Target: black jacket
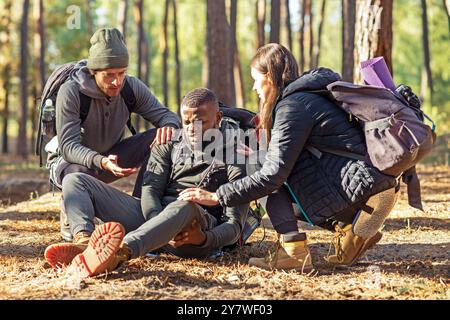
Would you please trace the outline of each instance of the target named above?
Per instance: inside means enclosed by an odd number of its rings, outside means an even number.
[[[230,181],[235,181],[245,176],[245,165],[231,164],[226,164],[217,157],[214,166],[205,156],[194,160],[194,152],[184,138],[179,138],[167,144],[155,145],[152,149],[143,181],[141,205],[144,216],[147,220],[158,214],[170,203],[176,200],[182,190],[192,187],[200,187],[212,192],[216,191],[219,186]],[[240,236],[248,210],[249,204],[244,201],[234,206],[226,206],[204,207],[205,210],[216,218],[218,224],[215,228],[205,231],[206,241],[202,248],[215,249],[236,243]],[[225,137],[230,138],[223,145],[223,155],[227,154],[226,148],[230,148],[232,152],[236,151],[233,137],[225,135],[225,130],[238,129],[237,124],[233,127],[231,122],[223,120],[221,126],[221,130]]]
[[[364,155],[366,151],[363,133],[356,121],[351,121],[346,113],[335,104],[319,94],[305,91],[324,90],[328,84],[340,80],[339,75],[326,68],[319,68],[304,74],[285,89],[274,108],[274,121],[271,140],[261,170],[240,180],[221,186],[216,193],[222,205],[233,205],[263,197],[278,189],[287,182],[309,218],[313,223],[318,224],[356,204],[365,203],[370,196],[394,186],[396,182],[394,178],[384,175],[367,163],[323,152],[320,160],[305,148],[309,145],[319,149],[326,147]]]

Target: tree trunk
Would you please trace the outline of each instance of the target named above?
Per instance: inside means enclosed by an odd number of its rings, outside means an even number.
[[[232,38],[232,49],[234,53],[233,58],[233,71],[234,85],[236,93],[236,103],[241,107],[245,106],[245,91],[243,79],[242,69],[240,61],[239,50],[237,43],[236,33],[237,27],[237,0],[231,0],[230,20],[231,24]]]
[[[258,48],[262,47],[265,43],[265,31],[266,9],[266,1],[264,0],[256,0],[256,10],[257,32],[257,48]]]
[[[300,60],[300,65],[299,65],[301,74],[305,69],[305,32],[306,8],[306,1],[308,0],[301,0],[301,17],[300,22],[299,37],[300,57],[299,62]]]
[[[21,156],[23,159],[27,159],[28,151],[27,131],[28,109],[28,73],[27,75],[28,67],[28,47],[27,43],[28,35],[28,22],[29,0],[24,0],[22,14],[20,32],[20,89],[21,111],[19,123],[19,131],[17,143],[17,154]]]
[[[270,43],[279,43],[280,41],[280,23],[281,5],[280,0],[272,0],[271,3],[271,22],[270,39]]]
[[[144,61],[145,39],[145,36],[143,22],[143,12],[144,0],[135,0],[134,7],[134,15],[138,33],[137,42],[138,59],[137,60],[137,76],[141,81],[143,78],[143,70],[142,66]],[[135,115],[134,124],[136,131],[139,132],[140,130],[140,120],[141,120],[139,115]]]
[[[181,83],[180,66],[179,53],[178,32],[178,28],[177,9],[176,0],[172,0],[173,16],[173,22],[175,50],[175,78],[176,94],[178,115],[180,115],[181,99]]]
[[[11,74],[11,39],[10,35],[11,31],[12,0],[6,0],[5,3],[3,13],[0,17],[0,23],[4,28],[4,37],[0,37],[0,53],[5,57],[5,61],[1,61],[2,65],[2,77],[0,80],[3,86],[4,92],[4,107],[2,115],[2,153],[6,154],[9,150],[8,139],[9,108],[9,97],[11,81],[10,82]]]
[[[144,37],[142,53],[143,57],[142,71],[141,71],[143,78],[142,80],[147,87],[149,87],[150,73],[150,46],[148,38],[147,33],[144,32]],[[150,128],[151,123],[148,121],[144,120],[144,126],[145,130],[151,129]]]
[[[3,76],[8,78],[3,78],[9,80],[5,80],[4,85],[4,104],[3,117],[2,138],[2,153],[6,154],[9,152],[8,143],[8,134],[9,112],[9,98],[10,84],[9,77],[11,76],[11,69],[9,65],[5,65],[3,72]]]
[[[123,35],[125,41],[126,38],[126,28],[127,24],[128,4],[128,0],[120,0],[118,10],[118,19],[119,23],[118,24],[118,28],[121,32]]]
[[[427,4],[425,0],[421,0],[422,10],[422,30],[423,52],[424,57],[422,73],[421,93],[421,97],[424,99],[426,96],[427,86],[430,90],[430,93],[432,97],[433,91],[432,71],[431,69],[429,41],[428,23],[427,10]]]
[[[349,82],[353,82],[354,56],[355,29],[356,17],[356,0],[342,0],[342,44],[343,48],[342,57],[342,76],[343,80]]]
[[[441,0],[443,1],[443,5],[447,16],[448,22],[449,32],[450,34],[450,0]]]
[[[93,13],[93,6],[94,0],[87,0],[87,4],[86,21],[86,31],[88,36],[90,37],[92,36],[94,32]]]
[[[393,76],[392,59],[392,9],[393,5],[391,0],[359,0],[357,3],[357,16],[355,35],[355,44],[354,79],[355,83],[363,83],[360,68],[361,62],[379,56],[383,56],[388,67]]]
[[[45,82],[45,38],[44,21],[43,0],[37,0],[34,4],[34,14],[35,22],[36,26],[34,36],[34,54],[36,61],[36,65],[38,66],[36,75],[34,91],[35,91],[35,106],[32,107],[31,117],[32,127],[32,135],[31,148],[34,148],[37,131],[36,124],[39,119],[36,119],[37,115],[37,104],[42,101],[40,100]]]
[[[44,17],[44,13],[43,0],[39,0],[35,2],[34,10],[36,25],[36,29],[34,37],[35,53],[37,60],[37,71],[36,88],[39,95],[41,94],[44,86],[46,77],[45,72],[45,40]]]
[[[323,22],[325,18],[326,2],[326,0],[322,0],[322,5],[320,13],[319,20],[318,33],[317,44],[315,48],[314,61],[314,65],[316,68],[319,64],[319,62],[321,43],[321,39],[323,27]]]
[[[170,0],[165,0],[165,4],[162,33],[161,44],[163,55],[163,101],[165,106],[168,106],[169,101],[168,100],[168,58],[169,54],[168,41],[167,33],[168,25],[168,20]]]
[[[309,40],[309,68],[312,69],[314,68],[314,42],[313,21],[312,0],[307,0],[306,10],[308,18],[308,22]]]
[[[292,51],[292,30],[291,23],[290,4],[290,0],[285,0],[284,3],[283,8],[284,8],[285,26],[287,38],[287,45],[290,51],[291,49]]]
[[[231,50],[231,31],[227,19],[224,0],[207,0],[207,60],[206,87],[215,92],[219,100],[228,105],[235,105],[235,92],[232,91],[232,82],[231,75],[228,64],[230,54],[233,58],[233,53]]]

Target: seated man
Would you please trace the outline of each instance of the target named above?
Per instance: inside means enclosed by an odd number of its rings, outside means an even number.
[[[171,142],[153,147],[144,177],[141,199],[130,196],[84,173],[74,173],[67,176],[63,182],[64,201],[71,230],[74,235],[74,243],[65,243],[50,245],[45,252],[45,258],[54,268],[72,263],[87,277],[115,269],[121,262],[141,256],[158,249],[183,257],[194,257],[201,258],[210,256],[213,250],[236,243],[240,236],[248,209],[248,204],[223,208],[219,205],[206,210],[198,204],[177,199],[182,190],[192,187],[202,187],[214,192],[222,184],[242,178],[245,174],[244,165],[229,164],[224,161],[223,156],[235,153],[234,136],[227,135],[225,130],[238,129],[233,123],[222,118],[217,99],[212,91],[201,88],[189,92],[183,99],[181,112],[183,128],[180,136]],[[220,133],[227,139],[216,138],[212,143],[204,142],[202,137],[208,129],[208,134],[212,132]],[[100,225],[96,230],[93,223],[95,216],[107,223]],[[208,159],[207,150],[213,150],[211,159]],[[215,131],[209,129],[221,129]]]

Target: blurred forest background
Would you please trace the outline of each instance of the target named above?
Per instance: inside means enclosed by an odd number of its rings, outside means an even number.
[[[258,107],[257,96],[252,91],[249,63],[257,48],[265,43],[278,42],[291,49],[303,72],[320,65],[340,73],[345,80],[359,82],[359,62],[382,54],[393,72],[395,84],[408,84],[423,101],[423,109],[436,122],[439,138],[437,152],[430,161],[448,163],[450,138],[450,0],[176,0],[0,0],[0,151],[5,154],[16,154],[25,159],[34,154],[34,142],[36,138],[39,97],[46,80],[57,65],[78,60],[88,57],[89,39],[95,30],[102,27],[117,27],[124,33],[130,56],[129,74],[138,77],[146,83],[159,100],[176,112],[182,95],[195,87],[206,86],[216,91],[223,102],[256,111]],[[135,118],[136,126],[142,130],[149,125]]]

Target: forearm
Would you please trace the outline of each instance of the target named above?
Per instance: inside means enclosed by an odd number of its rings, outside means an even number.
[[[160,196],[150,187],[148,186],[143,186],[142,190],[141,205],[142,211],[144,218],[146,221],[159,214],[163,209]]]
[[[97,152],[90,149],[84,146],[80,143],[72,142],[64,142],[64,141],[59,144],[59,148],[62,156],[67,162],[81,165],[87,167],[91,169],[102,169],[102,159],[105,157]]]

